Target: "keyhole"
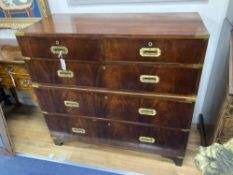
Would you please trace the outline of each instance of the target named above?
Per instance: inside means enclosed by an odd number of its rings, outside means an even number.
[[[148,46],[151,47],[153,46],[153,43],[152,42],[148,42]]]

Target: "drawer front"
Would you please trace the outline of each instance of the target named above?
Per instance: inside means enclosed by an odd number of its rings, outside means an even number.
[[[91,138],[91,137],[96,138],[109,138],[108,133],[108,124],[104,121],[97,120],[93,119],[86,119],[75,117],[52,115],[45,115],[46,122],[50,131],[63,132],[65,133],[76,134],[80,136]]]
[[[115,89],[130,90],[151,92],[162,93],[169,93],[185,95],[191,94],[195,94],[197,91],[199,76],[201,69],[197,69],[185,68],[170,66],[150,66],[128,65],[109,65],[102,66],[101,76],[99,76],[100,80],[98,82],[98,87],[102,87],[110,89]]]
[[[67,59],[73,59],[91,61],[103,60],[108,61],[125,61],[148,62],[160,62],[179,63],[194,64],[198,63],[202,64],[204,59],[205,53],[207,46],[208,40],[195,39],[191,40],[185,40],[179,39],[175,40],[157,39],[148,40],[144,39],[112,39],[110,40],[88,39],[57,37],[43,38],[45,37],[24,37],[24,39],[19,39],[19,41],[23,55],[28,57],[49,58],[57,59],[59,50],[63,52],[63,57]]]
[[[51,113],[57,113],[92,117],[122,121],[134,122],[144,124],[163,127],[170,127],[184,129],[190,128],[190,125],[192,118],[194,103],[187,103],[176,101],[172,101],[160,99],[156,99],[135,97],[127,95],[118,95],[83,92],[75,90],[58,89],[40,88],[35,90],[38,97],[42,110]]]
[[[8,74],[10,72],[13,74],[24,75],[28,75],[28,73],[26,69],[24,63],[23,65],[21,64],[12,64],[0,63],[0,73],[3,74]]]
[[[111,138],[112,142],[117,142],[115,143],[124,142],[134,145],[134,144],[143,149],[147,148],[160,147],[170,149],[180,150],[184,150],[186,146],[188,137],[188,133],[180,131],[174,130],[165,129],[153,127],[147,127],[140,125],[135,125],[113,122],[112,121],[110,126],[111,130]]]
[[[18,90],[25,90],[33,88],[31,87],[31,83],[32,84],[29,76],[21,75],[13,75],[14,83],[15,81],[15,86],[17,89]],[[4,74],[0,74],[0,86],[7,88],[8,88],[14,87],[13,80],[10,78],[11,77]]]
[[[52,113],[72,114],[84,116],[94,116],[96,115],[95,110],[94,95],[93,93],[83,92],[79,92],[74,90],[56,89],[44,89],[38,88],[40,89],[35,89],[40,105],[43,111],[49,112]]]
[[[145,149],[153,149],[156,147],[161,147],[165,149],[185,150],[188,137],[188,133],[176,130],[171,130],[159,128],[151,127],[147,127],[139,125],[136,125],[121,123],[110,121],[104,121],[92,119],[87,119],[65,116],[45,115],[46,121],[50,130],[51,131],[62,132],[76,134],[81,137],[98,138],[109,140],[112,145],[116,145],[118,146],[125,145],[130,148],[130,147],[137,148],[141,149],[145,151]]]
[[[99,40],[91,39],[68,38],[63,38],[58,36],[56,37],[38,37],[23,37],[23,39],[19,38],[18,39],[19,44],[20,44],[23,56],[29,57],[46,58],[57,59],[58,55],[60,51],[63,53],[63,57],[66,59],[73,59],[84,60],[95,61],[101,58],[102,58],[101,48],[99,42]]]
[[[153,126],[166,127],[179,128],[181,129],[190,128],[193,113],[194,105],[193,103],[188,103],[176,101],[172,101],[163,99],[149,98],[143,98],[130,96],[105,94],[96,94],[96,106],[97,114],[104,116],[104,118],[117,120],[124,121],[134,122],[144,124],[148,124]]]
[[[205,53],[207,46],[208,40],[199,40],[201,39],[185,40],[180,39],[174,40],[169,39],[143,40],[144,39],[139,40],[131,39],[133,40],[114,39],[106,41],[105,48],[106,59],[109,61],[126,61],[149,62],[160,62],[177,63],[194,64],[198,64],[196,63],[202,64],[204,59]]]
[[[66,61],[68,73],[66,77],[58,75],[58,71],[61,70],[59,61],[37,60],[32,60],[27,63],[33,82],[42,83],[58,84],[63,85],[83,86],[98,87],[105,88],[113,90],[127,90],[140,91],[160,93],[171,93],[185,95],[195,94],[197,91],[199,76],[201,69],[196,69],[166,66],[152,66],[130,65],[115,65],[109,64],[105,65],[80,63],[70,61]]]
[[[42,83],[58,84],[62,85],[89,86],[95,86],[95,83],[98,72],[99,66],[98,64],[91,64],[79,63],[71,61],[66,61],[67,73],[61,74],[59,72],[61,69],[60,63],[59,61],[39,60],[32,60],[26,63],[31,76],[33,82]]]

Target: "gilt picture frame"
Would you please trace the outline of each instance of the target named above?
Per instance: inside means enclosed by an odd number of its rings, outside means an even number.
[[[193,2],[198,1],[202,2],[205,1],[209,1],[207,0],[67,0],[69,6],[71,7],[83,5],[101,5],[118,4],[130,4],[134,3],[138,4],[145,3],[165,3],[170,2],[168,3],[175,2]]]
[[[21,29],[26,27],[32,24],[49,15],[50,13],[49,7],[48,4],[48,0],[0,0],[0,28]]]

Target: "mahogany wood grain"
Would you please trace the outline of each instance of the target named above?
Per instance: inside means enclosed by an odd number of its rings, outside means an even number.
[[[117,38],[121,37],[134,38],[138,37],[157,38],[161,37],[164,38],[197,38],[195,37],[204,38],[208,38],[208,33],[198,13],[144,13],[138,14],[134,13],[108,14],[101,14],[55,14],[46,18],[23,30],[25,36],[39,36],[39,37],[47,35],[54,36],[61,34],[65,36],[71,36],[75,35],[81,37],[89,36],[102,38],[106,37]],[[17,38],[23,38],[22,36]]]
[[[127,144],[127,148],[133,148],[138,150],[147,151],[153,152],[156,148],[156,147],[160,147],[164,149],[173,150],[177,152],[183,153],[184,148],[185,149],[188,137],[188,133],[180,131],[171,130],[154,127],[145,127],[141,125],[125,124],[120,123],[111,121],[105,121],[94,119],[86,119],[66,116],[66,117],[59,116],[53,115],[45,115],[45,118],[50,131],[55,132],[60,132],[69,133],[73,135],[77,135],[78,139],[82,140],[82,138],[89,137],[87,138],[90,143],[92,138],[97,139],[104,140],[105,143],[110,143],[114,146],[123,146],[123,149]],[[150,137],[155,139],[155,143],[144,143],[139,141],[140,136]],[[84,129],[85,133],[80,134],[72,132],[72,128]]]
[[[178,39],[171,40],[169,39],[143,39],[145,38],[137,39],[103,39],[85,38],[81,39],[77,37],[78,38],[69,38],[62,36],[57,37],[25,37],[21,40],[19,40],[20,44],[23,45],[22,50],[23,55],[29,57],[43,58],[58,59],[58,55],[51,52],[50,48],[53,46],[57,46],[56,42],[59,42],[58,46],[64,46],[68,49],[68,53],[62,56],[67,60],[96,61],[114,61],[153,62],[174,63],[197,64],[203,64],[206,49],[208,40],[192,39],[182,39],[184,40]],[[161,56],[157,57],[144,57],[140,55],[140,48],[159,48],[161,51]],[[148,43],[152,43],[152,46],[148,46]]]
[[[98,93],[86,92],[82,92],[77,90],[55,89],[48,89],[40,88],[35,90],[38,97],[42,110],[51,113],[69,114],[75,116],[84,116],[96,118],[101,118],[122,121],[126,121],[163,127],[171,127],[175,128],[186,129],[190,128],[191,123],[194,104],[185,102],[165,100],[166,99],[153,99],[140,97],[142,98],[126,95],[115,95],[107,93],[102,94]],[[152,116],[144,115],[138,113],[139,108],[143,108],[152,109],[156,110],[156,115]],[[64,105],[64,101],[68,101],[74,101],[80,104],[78,108],[68,107]]]
[[[196,94],[198,86],[197,82],[199,79],[199,72],[201,69],[190,68],[165,65],[149,65],[145,66],[139,65],[130,65],[119,64],[121,65],[113,64],[95,64],[81,63],[73,61],[66,61],[67,69],[74,73],[74,78],[69,78],[59,77],[57,74],[57,70],[61,69],[59,61],[45,60],[39,60],[33,59],[29,61],[28,60],[27,65],[33,82],[42,83],[63,85],[78,86],[89,86],[98,87],[115,90],[122,90],[141,91],[161,93],[170,93],[184,95]],[[160,81],[156,84],[150,83],[146,83],[140,82],[140,75],[148,75],[159,76]]]
[[[205,52],[207,47],[208,40],[192,39],[148,39],[111,39],[105,40],[106,44],[105,45],[105,61],[122,61],[145,62],[172,63],[195,64],[202,64],[205,56]],[[159,48],[161,51],[161,56],[157,57],[144,57],[139,54],[141,48]],[[153,44],[150,46],[148,45]]]
[[[186,147],[195,99],[197,92],[209,36],[207,31],[198,13],[173,13],[147,14],[57,14],[50,16],[31,26],[18,32],[17,38],[24,56],[30,57],[27,61],[27,66],[33,82],[38,83],[37,94],[48,125],[55,143],[76,139],[94,144],[99,142],[110,145],[125,148],[160,154],[178,160],[179,166],[182,162]],[[57,75],[57,71],[61,69],[57,53],[53,55],[50,50],[54,45],[67,47],[68,53],[63,55],[67,70],[72,71],[74,75],[72,78],[62,78]],[[140,49],[145,48],[158,48],[156,56],[151,57],[141,54]],[[137,113],[139,108],[155,109],[157,113],[152,117]],[[78,108],[68,108],[64,106],[64,100],[78,101]],[[155,142],[150,144],[139,142],[138,136],[153,137]],[[146,75],[149,80],[156,78],[156,82],[142,82],[141,75]],[[81,129],[81,135],[71,132],[72,127]],[[151,56],[151,52],[145,51]]]

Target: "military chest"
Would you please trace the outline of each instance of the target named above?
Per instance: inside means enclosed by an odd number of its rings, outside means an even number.
[[[170,13],[168,14],[59,14],[50,16],[31,26],[17,33],[17,38],[26,61],[41,108],[43,112],[49,129],[56,144],[69,142],[75,140],[87,142],[93,144],[105,144],[117,147],[161,154],[163,156],[175,159],[177,164],[181,165],[184,157],[190,129],[196,96],[208,41],[208,33],[198,14],[194,13]]]

